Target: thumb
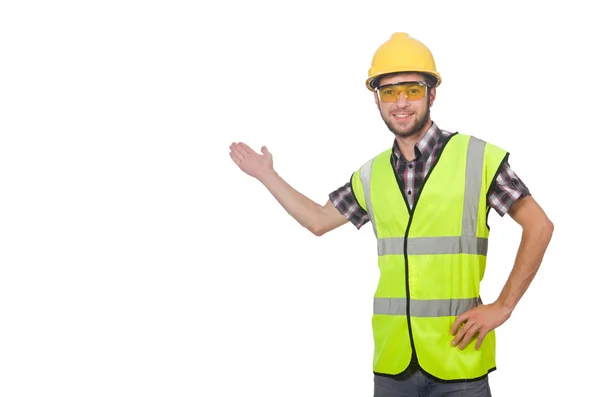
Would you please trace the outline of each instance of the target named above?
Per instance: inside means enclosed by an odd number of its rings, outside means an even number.
[[[261,148],[261,152],[265,155],[270,156],[271,154],[267,148],[266,146],[262,146]]]

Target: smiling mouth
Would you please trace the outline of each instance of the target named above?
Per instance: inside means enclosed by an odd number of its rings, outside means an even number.
[[[407,113],[392,113],[392,116],[397,120],[404,120],[410,117],[413,114]]]

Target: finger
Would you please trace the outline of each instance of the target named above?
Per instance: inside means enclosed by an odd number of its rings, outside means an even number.
[[[490,331],[486,330],[482,329],[483,330],[480,330],[475,347],[476,351],[477,349],[478,351],[481,346],[485,337],[488,333]]]
[[[469,331],[473,324],[472,322],[467,322],[460,328],[452,342],[452,346],[457,346],[458,343],[460,343],[464,336],[467,331]]]
[[[232,146],[231,149],[231,154],[236,157],[235,158],[241,162],[242,161],[246,158],[246,154],[244,154],[239,147],[235,146]]]
[[[241,159],[240,159],[232,152],[229,153],[229,154],[233,161],[239,166],[241,163]]]
[[[238,159],[243,160],[246,156],[246,152],[238,145],[234,144],[231,146],[231,150],[233,154],[234,153]]]
[[[239,142],[238,145],[240,149],[243,153],[248,154],[255,153],[255,151],[246,144],[242,142]]]
[[[270,161],[272,161],[273,157],[273,156],[265,145],[261,149],[261,151],[266,158]]]
[[[474,324],[465,335],[459,347],[462,351],[466,346],[468,344],[469,344],[479,330],[480,330],[481,326],[477,324]]]
[[[451,335],[455,335],[462,323],[466,322],[468,319],[468,312],[465,312],[456,318],[451,328]]]

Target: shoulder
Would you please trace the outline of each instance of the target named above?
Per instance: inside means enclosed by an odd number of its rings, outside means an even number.
[[[366,161],[363,162],[353,173],[351,177],[351,184],[354,191],[362,191],[362,184],[364,179],[368,178],[375,162],[379,164],[383,162],[389,163],[392,153],[392,148],[388,148],[381,151]]]
[[[366,170],[370,168],[375,161],[389,161],[390,157],[392,154],[392,148],[388,148],[386,149],[381,151],[366,161],[363,162],[357,170],[355,170],[355,173],[359,173]]]
[[[474,134],[457,133],[457,135],[461,135],[465,137],[466,140],[471,139],[475,141],[481,142],[487,146],[493,147],[496,148],[500,148],[502,147],[494,142],[494,141],[483,138],[481,136]]]
[[[486,155],[491,155],[495,157],[499,156],[503,158],[508,155],[508,151],[502,147],[493,142],[483,138],[477,135],[459,132],[455,132],[452,136],[450,141],[454,141],[456,143],[462,143],[468,147],[475,149],[476,147],[480,148],[484,151]]]

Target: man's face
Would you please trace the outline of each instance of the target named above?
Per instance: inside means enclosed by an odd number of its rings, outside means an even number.
[[[381,93],[375,92],[375,99],[382,118],[389,130],[399,137],[405,138],[419,134],[427,126],[430,119],[430,107],[433,103],[435,99],[435,88],[427,88],[426,94],[420,99],[410,100],[401,92],[395,102],[385,102],[380,99],[380,95],[386,92],[385,87],[380,89]],[[403,82],[418,81],[425,82],[424,76],[418,73],[404,73],[382,78],[379,83],[379,87]]]

